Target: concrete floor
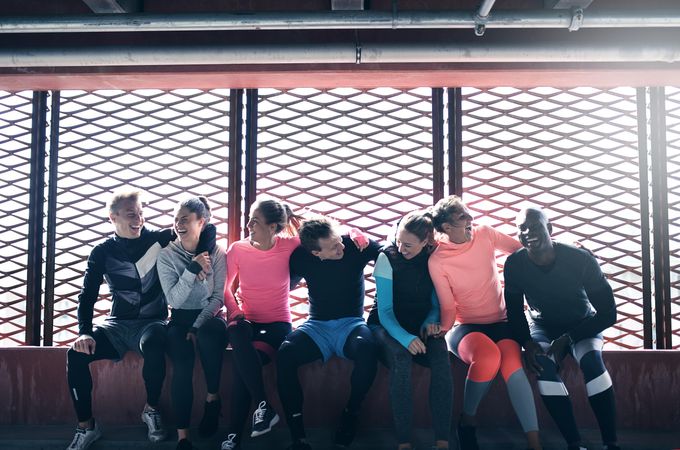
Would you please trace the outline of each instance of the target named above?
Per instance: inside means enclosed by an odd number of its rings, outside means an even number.
[[[73,429],[68,427],[50,426],[31,427],[23,426],[0,426],[0,450],[22,449],[45,450],[65,450],[72,437]],[[152,444],[146,441],[145,428],[141,426],[108,428],[103,424],[104,437],[92,446],[91,450],[120,449],[128,449],[133,448],[155,450],[171,450],[175,448],[174,438],[158,444]],[[620,444],[624,450],[671,450],[680,449],[680,432],[656,432],[628,430],[620,430]],[[481,450],[512,450],[525,448],[522,433],[514,429],[499,429],[483,428],[477,431]],[[383,429],[360,430],[350,450],[396,450],[396,443],[392,431]],[[243,444],[243,450],[284,450],[289,444],[289,436],[286,428],[278,427],[272,433],[255,439],[248,438]],[[312,429],[308,431],[309,440],[314,450],[332,450],[333,430]],[[565,450],[561,437],[555,431],[542,431],[542,439],[546,450]],[[428,450],[432,444],[432,433],[426,430],[414,430],[414,442],[418,450]],[[195,439],[194,444],[198,450],[219,450],[221,438],[225,435],[221,431],[215,439]],[[582,434],[588,450],[598,450],[602,448],[597,430],[584,430]],[[453,443],[452,449],[457,448]]]

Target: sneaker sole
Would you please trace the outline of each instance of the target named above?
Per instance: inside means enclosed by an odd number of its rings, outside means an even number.
[[[264,430],[257,432],[259,431],[252,431],[250,436],[253,437],[257,437],[265,434],[271,431],[272,427],[276,425],[279,421],[280,419],[278,415],[277,413],[271,421],[268,428]]]

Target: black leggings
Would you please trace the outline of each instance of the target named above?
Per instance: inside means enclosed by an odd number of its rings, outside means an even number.
[[[233,374],[231,398],[231,405],[229,433],[235,433],[240,436],[247,420],[253,398],[258,403],[266,399],[262,371],[263,366],[272,361],[281,343],[290,332],[292,327],[289,322],[276,322],[264,324],[251,322],[246,320],[239,320],[228,327],[229,340],[233,350]]]
[[[96,344],[95,353],[90,355],[70,349],[67,353],[67,379],[70,393],[79,422],[85,422],[92,418],[92,379],[89,364],[94,361],[105,359],[112,360],[117,360],[122,357],[113,346],[102,329],[96,329],[92,334]],[[142,372],[147,394],[147,404],[157,407],[166,371],[165,362],[166,330],[164,326],[151,326],[142,336],[140,340],[141,353],[144,361]]]
[[[277,360],[278,391],[292,436],[294,440],[304,437],[304,430],[301,426],[290,426],[294,423],[301,424],[301,420],[293,417],[301,418],[303,402],[303,391],[298,375],[298,368],[303,365],[323,358],[320,349],[310,336],[300,330],[296,330],[289,335],[280,347]],[[343,348],[344,355],[355,363],[351,378],[351,394],[346,408],[352,412],[356,412],[371,386],[376,375],[377,365],[378,348],[372,333],[366,325],[361,325],[352,331],[348,337]]]
[[[195,350],[192,341],[185,338],[192,323],[182,323],[177,320],[172,320],[168,326],[168,353],[173,365],[172,397],[177,429],[184,429],[189,428],[193,398],[193,376],[195,356]],[[214,317],[206,321],[197,331],[197,346],[206,381],[207,392],[211,394],[218,394],[224,351],[227,344],[226,324],[221,318]]]

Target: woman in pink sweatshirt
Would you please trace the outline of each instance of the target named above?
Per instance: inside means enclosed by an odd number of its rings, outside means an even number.
[[[296,235],[300,217],[294,215],[287,205],[272,199],[258,200],[252,205],[248,224],[249,236],[232,244],[227,251],[227,274],[224,296],[229,321],[228,334],[233,351],[234,367],[231,400],[231,421],[227,438],[220,447],[224,450],[232,450],[238,448],[252,400],[256,401],[257,407],[253,415],[251,436],[258,436],[266,433],[279,421],[279,417],[266,398],[262,374],[262,366],[273,360],[276,351],[292,328],[289,304],[289,257],[301,243]],[[232,288],[237,276],[239,281],[238,289],[234,292]]]
[[[469,366],[464,393],[463,413],[457,428],[461,450],[478,450],[475,432],[475,418],[478,406],[499,370],[505,380],[510,398],[527,438],[529,447],[536,450],[541,449],[533,393],[522,365],[520,346],[514,339],[507,321],[505,304],[496,263],[496,250],[508,254],[520,248],[521,244],[514,239],[487,226],[473,226],[471,214],[459,197],[449,196],[439,201],[433,208],[433,225],[442,235],[438,247],[429,259],[429,270],[440,302],[442,334],[447,332],[448,349]]]

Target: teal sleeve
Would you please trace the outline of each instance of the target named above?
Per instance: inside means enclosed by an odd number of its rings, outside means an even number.
[[[435,289],[433,289],[431,300],[431,309],[422,326],[423,328],[429,324],[440,323],[440,307],[438,298]]]
[[[376,281],[376,287],[378,302],[378,311],[380,322],[387,332],[403,346],[407,349],[411,341],[417,337],[412,335],[401,327],[394,313],[393,304],[393,294],[392,269],[388,259],[384,253],[379,254],[374,271],[374,277]]]

